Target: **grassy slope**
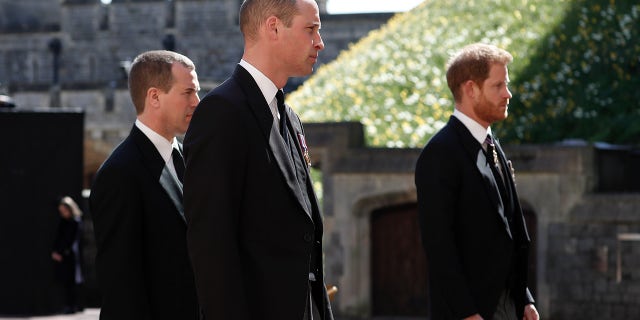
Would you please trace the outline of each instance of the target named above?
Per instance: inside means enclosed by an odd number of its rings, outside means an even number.
[[[582,8],[575,3],[586,5],[604,1],[564,0],[478,0],[473,1],[427,0],[410,12],[398,14],[380,29],[374,31],[344,52],[333,62],[323,66],[300,88],[288,96],[288,103],[295,107],[305,122],[355,120],[365,124],[368,143],[374,146],[405,147],[421,147],[447,120],[453,108],[451,95],[446,85],[445,64],[451,54],[466,44],[480,41],[494,44],[510,51],[515,57],[510,69],[514,98],[511,121],[503,125],[502,132],[514,141],[525,141],[534,137],[526,128],[532,123],[528,114],[550,106],[531,99],[532,95],[545,96],[547,92],[538,92],[545,76],[553,73],[549,68],[567,68],[557,63],[542,66],[550,58],[544,54],[556,49],[554,42],[559,38],[551,32],[560,33],[559,37],[566,39],[566,20]],[[639,5],[627,5],[628,16],[616,18],[630,20],[622,30],[637,37],[637,30],[627,31],[639,21],[634,12]],[[598,12],[607,11],[607,4],[592,10]],[[615,6],[615,0],[607,0],[608,6]],[[564,41],[563,45],[571,47],[576,44]],[[557,108],[557,100],[551,108]],[[518,79],[522,73],[526,78]]]

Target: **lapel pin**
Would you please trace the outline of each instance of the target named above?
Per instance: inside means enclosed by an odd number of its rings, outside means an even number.
[[[301,133],[297,133],[298,138],[300,146],[302,147],[303,155],[305,161],[308,167],[311,167],[311,163],[310,156],[306,142],[304,135]]]

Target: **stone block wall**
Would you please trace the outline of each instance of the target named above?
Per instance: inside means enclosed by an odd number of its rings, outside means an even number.
[[[554,223],[549,226],[549,245],[547,267],[547,280],[550,285],[550,319],[561,319],[591,318],[595,316],[610,319],[630,319],[638,317],[640,313],[640,196],[636,194],[585,194],[583,199],[570,213],[571,219],[563,223]]]
[[[198,67],[201,80],[221,83],[231,72],[243,53],[243,41],[238,24],[239,0],[198,0],[166,1],[158,0],[136,1],[114,1],[109,5],[103,5],[98,1],[47,1],[24,0],[18,5],[12,0],[0,0],[0,17],[11,17],[13,22],[0,23],[0,40],[4,44],[0,49],[0,75],[4,86],[9,86],[11,95],[25,87],[49,85],[52,78],[52,55],[47,46],[48,41],[56,37],[61,41],[62,49],[60,56],[60,81],[65,87],[76,88],[80,86],[104,87],[114,80],[123,87],[121,62],[131,60],[142,51],[164,48],[163,41],[169,36],[174,38],[175,50],[192,58]],[[384,24],[393,14],[323,15],[323,27],[322,34],[325,40],[326,50],[320,54],[319,65],[331,61],[351,43]],[[39,73],[37,77],[29,76],[35,72]],[[43,28],[43,23],[54,27]],[[43,15],[44,11],[52,14]]]

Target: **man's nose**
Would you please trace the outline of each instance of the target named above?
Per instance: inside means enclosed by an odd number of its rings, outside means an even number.
[[[314,45],[319,51],[324,49],[324,44],[321,36],[318,34],[317,38],[314,42]]]

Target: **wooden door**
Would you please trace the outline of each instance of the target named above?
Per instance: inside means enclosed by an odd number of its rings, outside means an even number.
[[[420,238],[417,215],[417,203],[384,208],[373,212],[371,220],[372,262],[371,266],[372,278],[372,311],[374,316],[426,317],[428,312],[428,301],[427,264]]]

